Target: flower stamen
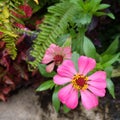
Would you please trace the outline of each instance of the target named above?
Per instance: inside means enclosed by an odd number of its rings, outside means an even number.
[[[73,87],[78,90],[86,90],[88,86],[87,81],[88,81],[88,77],[81,75],[79,73],[75,75],[74,76],[72,80]]]
[[[55,55],[54,58],[53,58],[56,65],[60,65],[63,61],[63,56],[61,55]]]

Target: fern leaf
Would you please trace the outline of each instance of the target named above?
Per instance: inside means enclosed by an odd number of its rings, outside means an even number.
[[[68,26],[68,22],[70,22],[76,11],[76,8],[74,4],[67,2],[61,2],[63,3],[59,3],[54,6],[48,8],[48,12],[49,14],[45,16],[44,22],[42,23],[40,27],[41,31],[38,36],[36,40],[34,42],[33,47],[33,51],[32,49],[31,54],[35,59],[35,60],[31,62],[30,60],[29,64],[30,64],[32,68],[36,68],[41,61],[44,55],[45,51],[49,46],[50,44],[55,43],[56,43],[57,38],[62,34],[64,34],[66,32],[69,25]]]
[[[13,60],[16,58],[17,54],[17,52],[15,51],[17,51],[15,43],[15,38],[11,36],[5,35],[3,41],[5,41],[6,45],[6,48],[10,55]]]

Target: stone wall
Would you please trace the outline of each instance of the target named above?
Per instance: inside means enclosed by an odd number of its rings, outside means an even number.
[[[14,94],[10,97],[6,103],[2,102],[0,102],[0,120],[120,120],[120,96],[118,92],[119,92],[119,86],[116,86],[116,99],[114,99],[108,94],[103,98],[99,99],[100,103],[98,107],[94,109],[89,111],[84,109],[81,105],[77,109],[73,110],[66,114],[65,114],[61,109],[59,113],[56,113],[52,105],[51,104],[51,95],[48,93],[50,92],[45,92],[41,93],[38,95],[35,94],[35,90],[34,88],[20,89],[18,93]]]

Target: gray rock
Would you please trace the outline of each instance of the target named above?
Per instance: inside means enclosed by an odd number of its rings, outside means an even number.
[[[43,94],[42,92],[41,95],[36,95],[35,93],[35,89],[31,88],[27,88],[29,89],[23,89],[19,91],[19,93],[14,95],[10,97],[6,103],[2,102],[0,102],[0,120],[120,120],[118,116],[118,119],[112,119],[109,114],[110,112],[109,107],[109,103],[108,105],[105,103],[100,104],[99,107],[96,108],[92,110],[86,110],[81,106],[80,105],[77,109],[73,110],[66,114],[61,109],[59,113],[57,113],[54,109],[54,108],[51,104],[50,95],[45,94],[43,97],[42,93]],[[118,105],[117,107],[119,107]]]

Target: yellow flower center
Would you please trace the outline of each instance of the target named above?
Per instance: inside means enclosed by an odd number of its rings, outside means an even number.
[[[78,90],[83,90],[87,89],[88,85],[87,83],[88,79],[88,77],[81,75],[79,73],[75,75],[74,76],[72,80],[73,87]]]

